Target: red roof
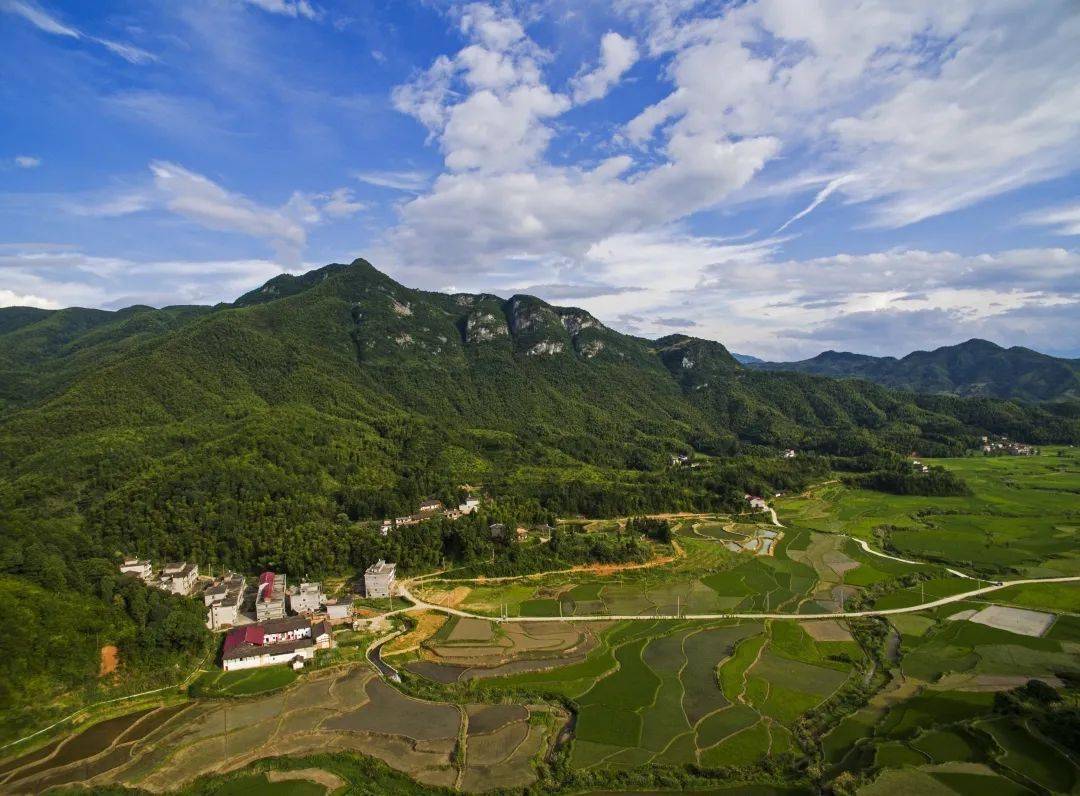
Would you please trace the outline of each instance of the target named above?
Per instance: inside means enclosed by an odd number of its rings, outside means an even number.
[[[275,575],[272,571],[266,571],[260,575],[259,580],[262,601],[269,601],[271,598],[274,583]]]
[[[250,625],[241,627],[235,628],[227,634],[224,644],[224,652],[228,652],[233,649],[244,644],[250,644],[258,646],[262,646],[264,639],[264,632],[263,628],[257,625]]]

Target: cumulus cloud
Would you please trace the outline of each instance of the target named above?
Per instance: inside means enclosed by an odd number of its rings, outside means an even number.
[[[602,37],[600,62],[593,70],[580,75],[572,81],[573,99],[578,104],[602,98],[638,60],[638,49],[635,41],[624,37],[615,32],[608,32]]]
[[[680,16],[666,4],[628,3],[649,22],[651,52],[671,57],[672,92],[627,124],[628,138],[645,146],[666,123],[678,130],[713,131],[729,136],[776,135],[787,149],[811,145],[827,153],[843,170],[861,175],[841,186],[848,201],[871,202],[871,224],[900,227],[1069,170],[1080,153],[1080,74],[1073,53],[1080,39],[1080,14],[1070,0],[1053,0],[1036,8],[1020,2],[983,3],[967,0],[949,3],[861,4],[825,2],[810,6],[795,0],[760,0],[730,8],[718,16],[692,10]]]
[[[485,5],[469,5],[459,26],[470,42],[454,56],[439,56],[428,69],[394,91],[395,106],[422,122],[444,153],[447,172],[438,177],[429,192],[400,206],[401,224],[388,235],[393,257],[410,266],[437,261],[447,269],[471,269],[506,258],[580,259],[592,244],[610,235],[668,223],[714,205],[733,190],[746,184],[777,151],[778,141],[769,137],[747,137],[734,141],[711,133],[679,132],[665,140],[658,163],[644,169],[628,155],[611,156],[598,164],[554,166],[543,157],[554,132],[551,122],[573,106],[570,97],[549,87],[541,74],[545,56],[517,20]],[[573,82],[590,97],[631,64],[628,41],[609,33],[598,68]]]

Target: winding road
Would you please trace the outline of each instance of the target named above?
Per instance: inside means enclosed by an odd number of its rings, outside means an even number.
[[[991,581],[989,585],[911,606],[897,608],[810,614],[769,612],[743,612],[692,614],[646,614],[624,615],[602,614],[562,616],[494,617],[475,613],[444,605],[433,604],[417,598],[410,590],[410,586],[434,577],[430,574],[399,582],[398,593],[415,604],[394,612],[429,610],[466,618],[480,619],[500,623],[527,622],[565,622],[674,619],[683,620],[758,619],[791,620],[839,619],[884,616],[913,613],[959,602],[1013,586],[1047,583],[1080,583],[1080,576],[1017,579],[1008,581]],[[905,559],[875,550],[864,540],[842,534],[855,541],[866,553],[884,558],[915,565],[927,563]],[[956,569],[945,568],[953,576],[971,580],[980,580]],[[774,508],[768,507],[762,510],[770,514],[774,525],[784,527],[779,521]],[[534,573],[530,575],[514,577],[522,579],[534,578],[553,573]],[[489,580],[508,580],[514,578],[494,578]]]

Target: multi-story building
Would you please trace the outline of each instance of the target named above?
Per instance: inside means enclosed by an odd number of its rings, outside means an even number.
[[[294,614],[313,613],[321,608],[324,598],[320,583],[301,583],[298,592],[289,596],[289,608]]]
[[[162,571],[160,584],[161,588],[176,594],[187,595],[191,593],[198,579],[198,564],[183,562],[171,562],[166,564]]]
[[[243,595],[245,580],[241,575],[231,573],[213,584],[204,591],[204,604],[208,608],[207,625],[210,629],[215,629],[236,624],[243,600]]]
[[[257,621],[261,622],[265,620],[280,619],[285,616],[285,602],[286,576],[268,571],[260,575],[255,603]]]
[[[129,558],[124,560],[119,569],[121,573],[134,575],[145,582],[151,581],[153,574],[153,569],[150,561],[136,558]]]
[[[379,559],[376,563],[372,565],[366,570],[364,575],[365,595],[369,597],[389,597],[392,592],[396,569],[396,564]]]

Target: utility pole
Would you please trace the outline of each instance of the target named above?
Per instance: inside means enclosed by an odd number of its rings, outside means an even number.
[[[680,618],[681,614],[681,596],[677,594],[677,600],[676,619]]]

